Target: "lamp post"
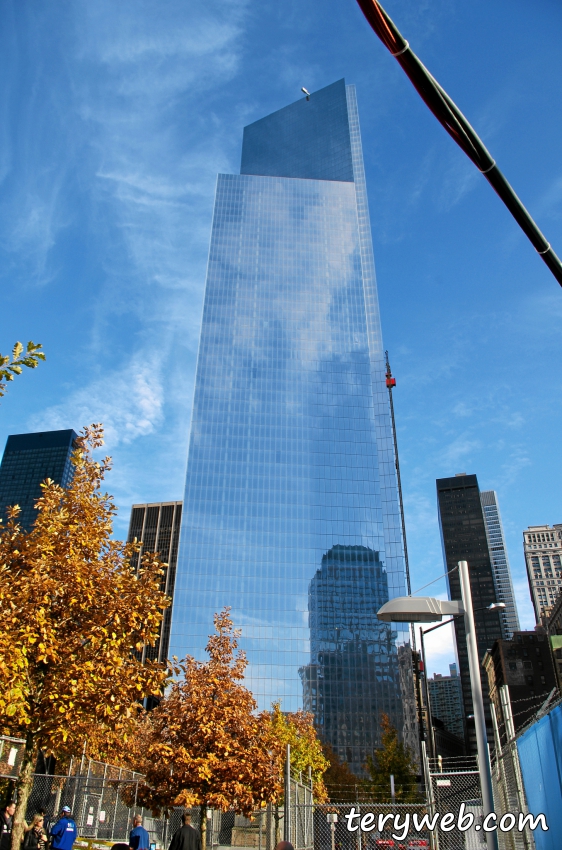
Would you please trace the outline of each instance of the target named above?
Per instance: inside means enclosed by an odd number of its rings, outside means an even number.
[[[449,623],[453,622],[453,618],[442,622],[437,625],[425,630],[420,627],[420,642],[424,668],[424,677],[426,696],[426,701],[428,721],[428,741],[430,745],[431,755],[433,759],[437,758],[434,733],[432,721],[432,717],[430,696],[428,678],[428,669],[425,648],[424,635]]]
[[[475,722],[480,780],[484,815],[494,811],[492,780],[492,775],[486,728],[479,663],[472,598],[468,565],[466,561],[459,561],[459,571],[461,586],[461,593],[465,609],[464,615],[470,679]],[[486,834],[488,850],[498,850],[498,843],[497,832]]]
[[[429,597],[397,597],[384,604],[377,613],[378,618],[384,622],[420,622],[424,623],[441,621],[444,615],[464,615],[469,665],[469,671],[475,719],[479,772],[484,816],[494,812],[491,766],[487,738],[475,629],[468,565],[466,561],[459,561],[458,565],[461,583],[462,604],[458,601],[444,601]],[[499,850],[497,831],[486,832],[487,850]],[[493,607],[501,607],[501,603],[494,603]]]

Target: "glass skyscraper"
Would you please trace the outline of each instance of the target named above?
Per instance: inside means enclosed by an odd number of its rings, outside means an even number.
[[[23,528],[30,530],[35,521],[37,512],[34,506],[42,494],[40,484],[48,478],[66,488],[72,481],[74,470],[71,460],[77,435],[72,429],[62,430],[11,435],[8,437],[0,469],[0,517],[6,522],[6,509],[17,504],[21,509],[18,519]]]
[[[218,175],[193,412],[170,644],[170,653],[202,659],[214,612],[229,605],[249,662],[246,681],[263,709],[277,699],[286,712],[306,705],[314,710],[319,731],[357,772],[378,740],[382,711],[403,731],[403,700],[413,698],[398,671],[398,647],[407,640],[407,631],[379,623],[375,613],[387,598],[405,593],[404,563],[388,397],[355,89],[341,80],[244,128],[241,175]]]
[[[505,538],[496,491],[481,491],[480,495],[488,542],[488,546],[493,570],[497,600],[505,604],[505,608],[500,612],[500,619],[503,639],[511,640],[514,632],[519,631],[520,627]]]

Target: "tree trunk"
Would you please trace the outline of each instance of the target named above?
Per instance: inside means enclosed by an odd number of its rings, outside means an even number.
[[[207,807],[206,804],[202,804],[200,810],[200,822],[201,842],[201,846],[202,850],[206,850],[207,834],[207,822],[206,811]],[[16,850],[13,846],[11,850]]]
[[[34,767],[37,755],[35,743],[35,733],[30,731],[26,734],[24,753],[18,778],[15,784],[15,793],[17,797],[16,809],[14,815],[12,833],[12,842],[11,846],[12,850],[20,850],[24,835],[26,825],[25,816],[28,803],[33,784],[34,774]]]

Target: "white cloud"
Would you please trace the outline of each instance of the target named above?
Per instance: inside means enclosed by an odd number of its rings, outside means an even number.
[[[462,461],[470,459],[471,455],[480,448],[481,444],[479,440],[471,438],[467,432],[460,435],[447,446],[442,449],[442,454],[445,464],[452,466]]]
[[[110,451],[121,444],[127,444],[139,437],[153,433],[163,423],[163,389],[156,357],[150,362],[142,362],[140,358],[135,358],[120,371],[108,372],[88,385],[75,391],[62,403],[55,405],[32,417],[29,423],[30,430],[52,430],[73,427],[77,431],[90,424],[101,422],[104,426],[106,445]]]

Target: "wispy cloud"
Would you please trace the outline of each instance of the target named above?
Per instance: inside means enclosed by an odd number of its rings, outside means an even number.
[[[172,433],[177,457],[185,455],[216,173],[234,168],[235,145],[225,116],[219,120],[208,100],[238,72],[247,3],[222,0],[189,3],[150,0],[91,3],[83,1],[74,4],[67,29],[56,34],[65,55],[66,82],[58,87],[66,119],[50,142],[51,172],[30,149],[25,164],[25,183],[11,188],[9,227],[4,228],[3,245],[19,257],[28,256],[38,282],[46,284],[53,279],[52,258],[64,227],[80,214],[95,262],[86,272],[96,280],[90,290],[83,290],[81,351],[75,354],[76,365],[54,389],[54,402],[28,420],[29,429],[78,428],[95,421],[104,423],[108,450],[116,453],[116,468],[130,464],[127,447],[160,431],[160,449]],[[41,103],[40,77],[35,119],[47,118],[53,103]],[[72,217],[67,211],[69,193],[75,201]],[[118,486],[128,489],[124,477],[118,476]],[[34,25],[39,28],[46,22],[39,16]]]
[[[64,402],[48,408],[40,414],[36,414],[29,423],[30,430],[46,430],[67,428],[71,426],[77,430],[96,421],[104,424],[105,442],[110,451],[122,444],[127,444],[139,437],[153,433],[163,423],[163,388],[159,365],[155,356],[150,362],[143,362],[139,356],[127,363],[118,371],[108,372],[85,387],[72,392]]]

